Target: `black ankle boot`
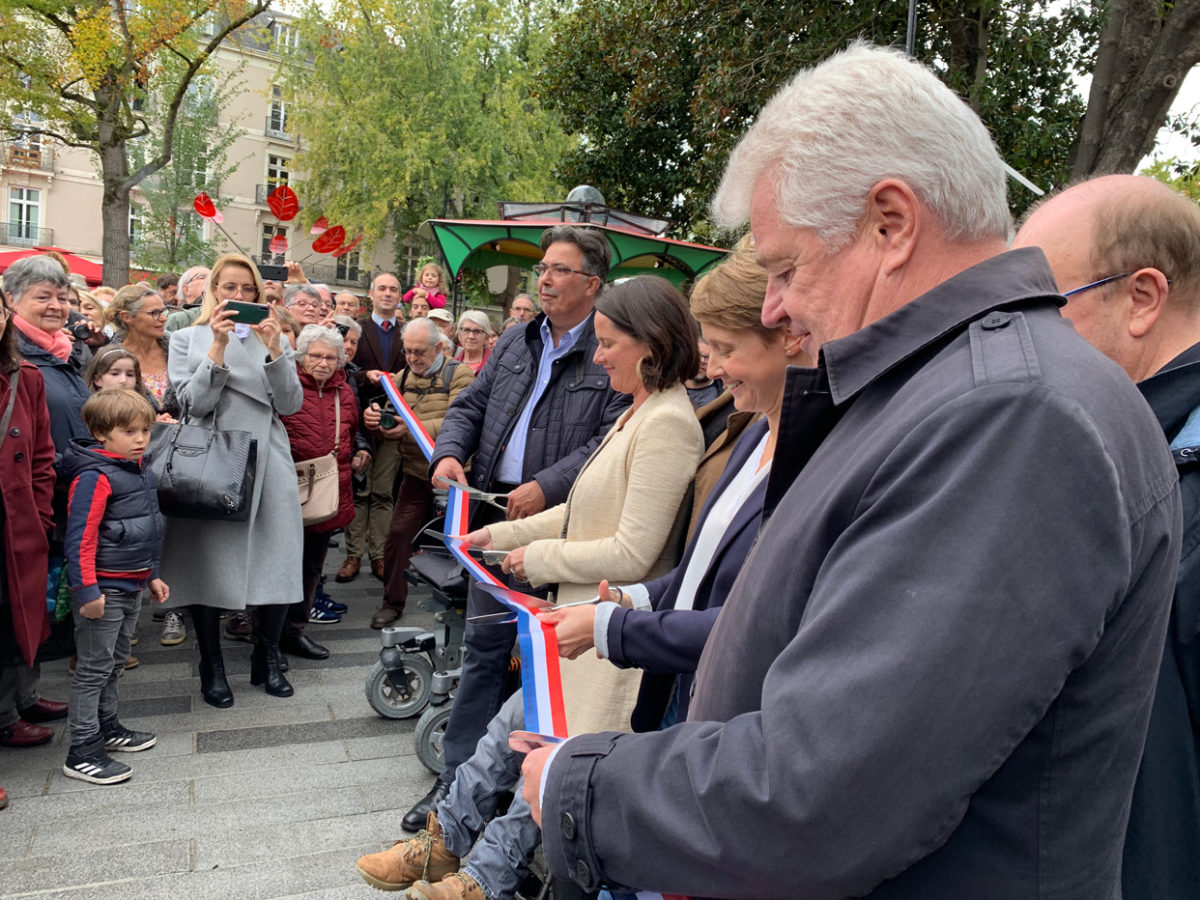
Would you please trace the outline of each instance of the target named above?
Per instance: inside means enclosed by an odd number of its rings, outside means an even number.
[[[233,705],[234,698],[226,678],[220,644],[220,611],[216,608],[195,605],[190,607],[196,636],[196,643],[200,653],[199,671],[201,684],[201,692],[205,702],[217,708],[227,708]]]
[[[282,669],[282,655],[279,648],[279,641],[287,611],[287,605],[266,605],[259,608],[259,626],[257,638],[251,658],[251,685],[265,685],[266,694],[279,697],[287,697],[294,695],[294,689],[284,676]]]

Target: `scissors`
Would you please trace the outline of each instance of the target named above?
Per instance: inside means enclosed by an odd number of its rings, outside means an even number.
[[[593,605],[601,601],[599,596],[585,600],[562,604],[554,604],[540,598],[522,594],[529,605],[534,607],[539,611],[548,611],[586,605]],[[515,613],[509,609],[499,612],[468,617],[467,622],[475,624],[501,624],[515,620]],[[499,599],[502,593],[518,593],[506,588],[481,581],[476,581],[477,586],[482,590]]]
[[[449,484],[458,488],[472,498],[507,512],[507,502],[510,495],[506,494],[484,492],[458,481],[450,479],[443,479]]]

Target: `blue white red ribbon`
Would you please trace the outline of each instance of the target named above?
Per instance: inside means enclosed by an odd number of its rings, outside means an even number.
[[[540,609],[530,597],[509,589],[489,571],[465,552],[460,540],[469,530],[469,499],[463,490],[450,486],[444,529],[446,547],[484,589],[516,614],[519,644],[521,649],[523,698],[526,729],[531,732],[565,738],[567,733],[555,627],[541,623],[536,614]],[[385,374],[379,382],[392,405],[427,459],[432,460],[434,442],[418,418],[400,394],[390,375]]]

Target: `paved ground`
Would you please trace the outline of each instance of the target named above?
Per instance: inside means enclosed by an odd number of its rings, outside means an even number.
[[[121,680],[122,720],[131,727],[157,733],[158,745],[147,752],[118,756],[135,769],[132,780],[117,786],[94,786],[64,777],[61,771],[67,748],[64,726],[47,746],[21,751],[0,748],[0,781],[10,796],[10,808],[0,812],[0,897],[120,898],[359,898],[384,896],[362,883],[352,864],[360,854],[384,848],[400,836],[399,817],[434,781],[414,755],[412,733],[415,720],[382,720],[367,705],[363,687],[368,667],[377,659],[380,635],[367,625],[382,589],[379,581],[364,573],[349,585],[328,584],[330,595],[351,607],[339,625],[310,625],[310,634],[333,652],[324,663],[292,658],[289,678],[297,691],[292,698],[273,698],[248,683],[250,644],[224,640],[226,666],[236,700],[232,709],[214,710],[201,700],[193,638],[174,648],[161,647],[148,608],[143,608],[138,668],[126,672]],[[65,660],[43,666],[42,696],[65,701],[69,678]],[[432,614],[417,608],[415,591],[401,624],[430,627]],[[343,556],[337,548],[330,550],[330,573]]]

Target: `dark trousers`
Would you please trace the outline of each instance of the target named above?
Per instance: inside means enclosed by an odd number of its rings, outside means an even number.
[[[423,526],[427,524],[433,515],[433,491],[427,479],[407,474],[402,477],[392,513],[384,548],[384,590],[383,606],[403,612],[408,595],[408,583],[404,576],[412,555],[412,543]]]
[[[315,597],[315,592],[323,570],[332,532],[313,532],[305,531],[302,552],[302,572],[303,598],[288,607],[283,633],[291,637],[298,637],[304,634]]]

